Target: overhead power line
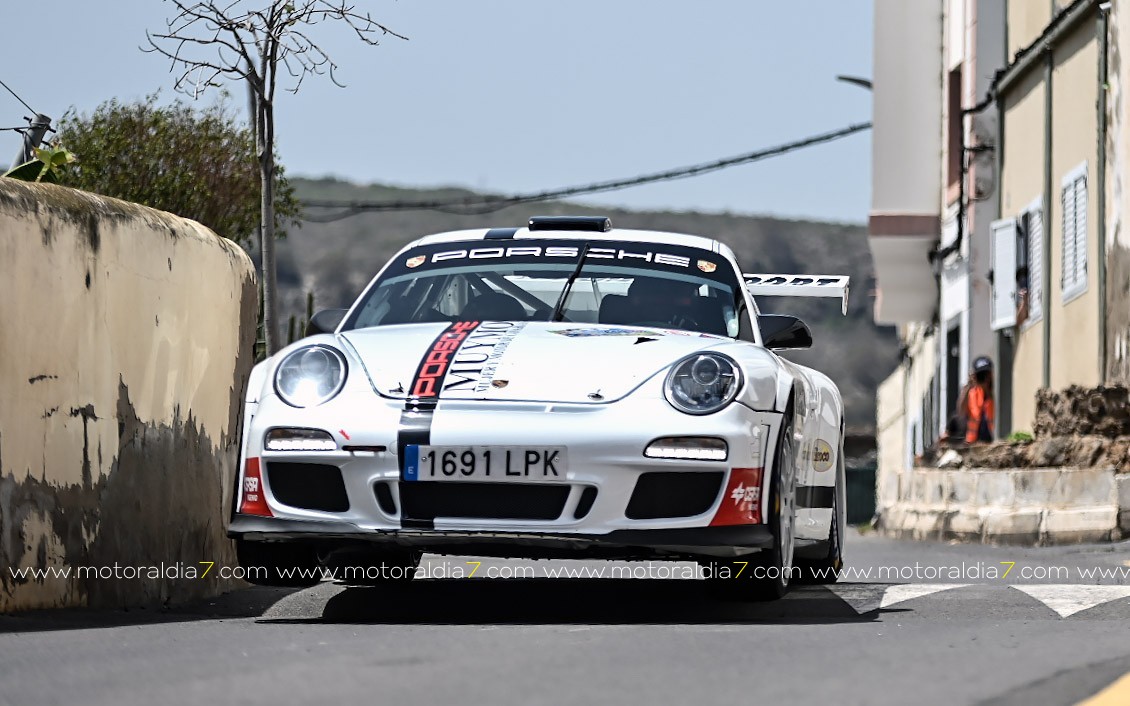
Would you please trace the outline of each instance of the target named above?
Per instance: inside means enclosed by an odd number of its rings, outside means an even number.
[[[305,208],[340,209],[337,213],[316,216],[307,214],[302,217],[307,221],[323,223],[336,221],[366,212],[418,210],[433,210],[464,215],[476,215],[488,213],[519,204],[545,201],[568,197],[618,190],[651,183],[687,178],[781,155],[812,146],[837,140],[871,128],[871,122],[854,124],[838,130],[815,135],[796,141],[708,162],[627,178],[508,196],[470,196],[459,199],[402,201],[368,201],[304,200],[302,204]]]
[[[12,89],[6,84],[2,81],[0,81],[0,85],[5,89],[18,101],[26,108],[33,113],[38,113]]]

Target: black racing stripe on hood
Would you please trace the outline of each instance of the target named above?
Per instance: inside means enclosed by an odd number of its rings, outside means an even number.
[[[452,323],[440,333],[430,346],[424,352],[413,378],[406,403],[406,409],[411,408],[415,402],[438,400],[445,379],[451,367],[455,354],[467,338],[480,325],[478,321],[458,321]]]
[[[453,357],[468,336],[478,327],[480,322],[454,322],[444,329],[424,352],[411,383],[400,421],[397,437],[397,454],[400,473],[403,479],[406,447],[410,445],[429,445],[432,423],[439,396]],[[413,483],[400,482],[399,486],[401,523],[402,528],[434,529],[434,517],[418,506],[416,493],[412,489]]]

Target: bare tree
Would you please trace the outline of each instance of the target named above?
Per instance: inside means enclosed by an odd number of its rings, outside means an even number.
[[[336,64],[310,34],[317,25],[333,22],[348,28],[364,43],[376,46],[384,35],[405,39],[343,0],[231,0],[191,2],[168,0],[176,10],[163,32],[147,32],[148,50],[171,60],[176,90],[194,97],[217,85],[221,78],[246,82],[252,123],[255,131],[261,186],[261,214],[260,243],[262,263],[263,324],[267,355],[278,351],[274,194],[275,178],[275,95],[280,71],[284,72],[285,90],[296,93],[307,76],[326,75],[338,86],[344,86],[335,77]]]

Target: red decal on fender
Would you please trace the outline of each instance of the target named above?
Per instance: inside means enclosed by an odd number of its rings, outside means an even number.
[[[251,458],[247,460],[243,475],[241,488],[242,496],[239,513],[267,517],[274,517],[265,499],[260,470],[260,458]]]
[[[764,468],[733,468],[719,507],[709,526],[761,524],[760,507]]]

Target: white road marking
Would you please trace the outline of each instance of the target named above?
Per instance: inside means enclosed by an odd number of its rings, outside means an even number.
[[[890,586],[884,594],[879,609],[885,608],[909,600],[951,589],[962,588],[971,584],[904,584]]]
[[[862,614],[879,610],[883,601],[883,597],[889,586],[885,584],[832,584],[826,588],[858,612]]]
[[[1012,587],[1036,599],[1064,618],[1104,603],[1130,597],[1130,586],[1098,585],[1059,585],[1055,584],[1045,585],[1013,585]]]
[[[835,584],[826,587],[860,614],[872,612],[913,599],[952,589],[965,587],[971,584]]]

